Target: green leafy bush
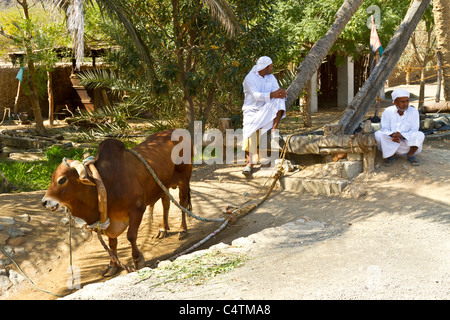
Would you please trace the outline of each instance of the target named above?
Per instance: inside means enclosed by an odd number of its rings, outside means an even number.
[[[82,148],[66,148],[59,146],[51,146],[45,153],[45,157],[39,160],[28,162],[5,160],[0,161],[0,169],[11,184],[12,184],[17,188],[16,192],[21,192],[41,190],[47,189],[50,183],[52,174],[64,157],[72,159],[81,160],[83,159],[83,154],[87,152],[93,154],[94,150],[90,150]]]

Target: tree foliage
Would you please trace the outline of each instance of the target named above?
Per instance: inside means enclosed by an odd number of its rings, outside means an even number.
[[[211,111],[218,115],[225,113],[239,115],[242,101],[242,80],[257,58],[263,55],[272,56],[277,70],[283,70],[290,64],[298,65],[302,60],[315,42],[324,36],[333,22],[335,14],[344,0],[327,0],[319,2],[312,0],[290,0],[266,1],[230,0],[229,3],[241,26],[241,30],[235,37],[231,37],[222,30],[217,20],[213,19],[202,1],[183,1],[149,0],[147,1],[130,1],[127,5],[137,29],[141,32],[155,62],[158,81],[153,83],[146,95],[152,92],[157,94],[154,99],[146,99],[148,103],[144,104],[155,113],[170,105],[170,110],[179,109],[185,116],[190,110],[196,114],[190,117],[206,122]],[[385,47],[407,11],[409,0],[399,0],[403,4],[398,6],[398,1],[375,0],[363,4],[347,25],[331,51],[343,56],[352,56],[356,58],[369,53],[369,42],[370,30],[367,25],[370,14],[374,14],[378,24],[378,33],[382,43]],[[142,66],[131,42],[124,35],[120,28],[116,28],[112,34],[117,44],[126,50],[116,54],[112,60],[122,76],[127,77],[132,81],[138,81]],[[182,103],[190,99],[191,103]],[[111,31],[111,24],[106,26]]]
[[[233,37],[226,33],[219,22],[211,16],[209,10],[201,0],[185,1],[149,0],[147,1],[129,1],[126,5],[134,24],[148,47],[155,62],[156,81],[150,83],[143,78],[143,65],[132,43],[121,27],[105,19],[103,27],[108,30],[115,42],[122,49],[111,53],[108,61],[121,80],[134,85],[134,95],[136,103],[154,114],[176,107],[186,113],[193,112],[195,119],[206,121],[212,110],[214,104],[217,108],[212,112],[219,112],[225,108],[229,112],[239,112],[229,105],[240,108],[241,88],[243,77],[260,55],[269,55],[276,61],[286,42],[285,37],[280,32],[273,29],[272,24],[276,12],[272,3],[266,0],[254,1],[229,1],[241,26],[240,32]],[[190,103],[187,107],[186,100]]]
[[[3,9],[0,13],[0,25],[6,34],[11,35],[13,39],[4,37],[0,37],[0,54],[5,60],[7,53],[14,51],[21,51],[25,50],[23,42],[24,38],[24,30],[28,30],[32,34],[31,43],[33,50],[38,50],[42,49],[62,46],[66,46],[70,43],[70,39],[66,35],[65,27],[63,17],[57,12],[51,12],[45,8],[39,5],[30,6],[30,21],[23,19],[23,14],[16,5]]]
[[[95,70],[82,76],[84,83],[99,87],[108,87],[115,95],[119,108],[127,109],[131,117],[140,114],[151,114],[154,119],[182,119],[184,123],[170,122],[174,126],[187,125],[191,128],[194,119],[215,125],[218,117],[232,117],[239,125],[243,96],[241,82],[259,56],[268,55],[274,60],[275,71],[281,71],[291,66],[298,66],[314,44],[323,37],[334,21],[334,16],[344,0],[227,0],[89,0],[84,2],[85,42],[88,46],[107,46],[117,48],[105,58],[109,71]],[[364,2],[345,28],[331,50],[341,56],[351,56],[355,58],[369,53],[369,42],[370,30],[367,25],[371,13],[375,15],[381,43],[386,46],[408,9],[410,0],[375,0]],[[32,25],[36,48],[59,45],[62,41],[67,46],[69,39],[62,23],[52,26],[48,19],[50,12],[32,17],[46,17],[47,23]],[[0,14],[0,25],[4,26],[6,31],[17,30],[17,22],[4,23],[4,16],[18,15],[12,11]],[[65,9],[70,4],[69,0],[46,1],[59,3]]]
[[[287,35],[291,46],[285,53],[285,59],[298,64],[306,55],[314,44],[324,36],[334,21],[335,14],[344,1],[340,0],[326,0],[322,1],[306,0],[278,0],[277,6],[280,12],[279,17],[276,22],[276,27],[281,30],[283,34]],[[410,0],[374,0],[372,1],[364,1],[358,10],[346,26],[338,39],[332,47],[331,52],[337,53],[342,56],[348,56],[357,58],[370,52],[369,44],[370,30],[367,25],[370,15],[374,15],[378,33],[381,43],[385,47],[406,13],[409,6]]]

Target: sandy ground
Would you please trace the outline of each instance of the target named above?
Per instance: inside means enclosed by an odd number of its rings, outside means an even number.
[[[241,227],[230,227],[224,234],[217,236],[213,243],[231,244],[234,239],[249,239],[249,260],[242,267],[197,286],[173,283],[154,289],[152,280],[140,282],[130,275],[127,281],[113,280],[110,285],[88,288],[68,297],[70,299],[144,299],[174,300],[195,299],[245,299],[408,299],[448,299],[450,295],[450,235],[449,231],[450,205],[450,194],[448,160],[450,155],[449,142],[438,142],[428,146],[421,158],[423,165],[412,169],[402,158],[391,168],[378,167],[375,173],[368,176],[362,175],[355,179],[351,187],[359,192],[349,192],[341,196],[317,196],[278,192],[254,212],[242,220]],[[296,223],[300,217],[323,225],[307,232],[303,229],[290,230],[289,226]],[[234,187],[238,181],[232,181]]]
[[[426,140],[424,150],[418,157],[423,165],[412,168],[403,157],[387,169],[377,152],[375,173],[357,176],[345,193],[339,196],[310,195],[276,190],[264,204],[234,225],[227,228],[199,249],[203,249],[220,242],[230,244],[234,239],[259,234],[271,240],[251,252],[252,258],[241,267],[199,286],[172,285],[171,290],[147,291],[140,287],[141,294],[117,296],[112,292],[105,292],[97,298],[136,299],[386,299],[448,299],[450,295],[450,167],[450,144],[448,138],[441,140]],[[80,287],[106,280],[101,275],[109,261],[108,255],[95,237],[88,242],[79,229],[72,229],[72,246],[70,250],[68,226],[60,223],[63,213],[54,214],[42,208],[40,201],[46,191],[0,195],[0,216],[14,216],[26,213],[32,217],[28,225],[34,231],[23,238],[26,255],[16,257],[16,261],[38,287],[63,296],[70,293],[69,257],[72,252],[72,261]],[[204,166],[195,168],[191,185],[194,213],[204,217],[218,217],[227,204],[242,204],[248,197],[257,196],[262,187],[260,181],[245,179],[240,173],[240,166]],[[145,256],[147,266],[151,267],[198,242],[218,227],[217,223],[206,223],[190,219],[188,223],[189,233],[187,238],[180,241],[176,234],[180,221],[180,212],[173,204],[170,213],[171,235],[163,239],[155,239],[161,219],[161,209],[158,202],[153,219],[145,217],[139,231],[138,244]],[[283,226],[304,217],[323,223],[326,227],[312,235],[293,234],[282,238]],[[24,280],[19,290],[10,289],[1,299],[57,299],[53,295],[39,291]],[[131,249],[123,234],[119,239],[119,259],[131,266]],[[313,122],[319,119],[322,114],[313,115]],[[267,230],[276,230],[266,235]],[[279,227],[280,237],[276,235]]]
[[[345,193],[339,196],[325,196],[276,191],[263,205],[233,226],[228,227],[199,250],[221,242],[229,244],[237,238],[244,237],[306,217],[326,224],[326,228],[317,234],[269,249],[254,251],[251,261],[215,282],[221,290],[208,290],[207,285],[181,290],[163,291],[143,298],[166,299],[226,299],[232,296],[249,299],[448,299],[450,290],[450,193],[448,160],[450,156],[449,140],[428,142],[419,158],[423,165],[412,168],[402,157],[389,169],[381,165],[381,156],[377,154],[376,171],[369,175],[362,174],[356,178]],[[40,207],[43,192],[0,195],[0,213],[12,216],[27,213],[31,216],[30,226],[35,230],[28,236],[24,245],[29,255],[16,260],[37,286],[63,296],[70,292],[66,285],[70,282],[69,264],[68,227],[57,222],[65,215],[54,215]],[[257,196],[261,186],[259,182],[243,178],[239,173],[241,167],[201,166],[195,170],[192,182],[194,213],[206,217],[217,217],[228,203],[239,204],[248,199],[243,195]],[[147,260],[147,266],[154,267],[156,262],[164,260],[192,245],[217,228],[217,224],[189,220],[189,237],[181,242],[176,235],[180,215],[178,209],[172,206],[170,216],[173,234],[164,239],[155,239],[160,221],[160,208],[156,207],[153,222],[147,216],[140,227],[139,245]],[[89,243],[82,238],[79,230],[73,230],[72,243],[72,258],[80,286],[105,280],[100,275],[110,259],[95,236]],[[24,281],[20,291],[10,290],[3,299],[56,299],[51,295],[37,290]],[[125,237],[121,236],[119,242],[120,259],[131,266],[130,248]],[[381,281],[376,291],[367,289],[367,278],[373,272]]]

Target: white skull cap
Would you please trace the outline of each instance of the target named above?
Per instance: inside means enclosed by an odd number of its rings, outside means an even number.
[[[264,69],[271,64],[272,64],[272,61],[270,57],[266,56],[263,56],[258,59],[256,65],[251,69],[255,72],[256,72],[260,71]]]
[[[392,95],[392,100],[394,101],[399,97],[410,97],[410,93],[406,90],[402,89],[396,89],[392,92],[391,97]]]

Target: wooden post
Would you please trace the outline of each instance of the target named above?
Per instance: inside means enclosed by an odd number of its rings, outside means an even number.
[[[106,90],[107,89],[102,89],[101,92],[103,99],[107,107],[111,107],[111,104],[108,98],[108,96]]]
[[[375,156],[376,152],[376,148],[372,146],[372,150],[363,154],[364,155],[363,160],[363,169],[364,173],[370,173],[374,171]]]
[[[409,67],[407,67],[406,70],[406,84],[409,85],[410,85],[411,81],[411,77],[412,69]]]
[[[52,126],[53,126],[54,120],[54,99],[52,87],[52,72],[47,72],[48,80],[48,85],[47,83],[48,89],[48,93],[49,113],[49,125]]]
[[[440,49],[441,48],[436,48],[436,57],[438,70],[437,71],[437,85],[436,89],[435,102],[440,102],[440,97],[442,81],[442,55]]]
[[[227,146],[226,131],[228,129],[233,129],[231,118],[219,118],[218,127],[218,128],[222,134],[223,139],[222,158],[225,162],[226,156],[226,150]],[[231,146],[234,146],[234,142],[233,140],[233,145]]]
[[[14,110],[14,114],[17,114],[18,112],[18,103],[21,92],[21,81],[19,81],[18,85],[17,94],[15,99]]]
[[[223,136],[223,143],[225,149],[226,141],[226,130],[228,129],[232,129],[232,123],[231,118],[220,118],[218,124],[218,128],[221,132]]]

